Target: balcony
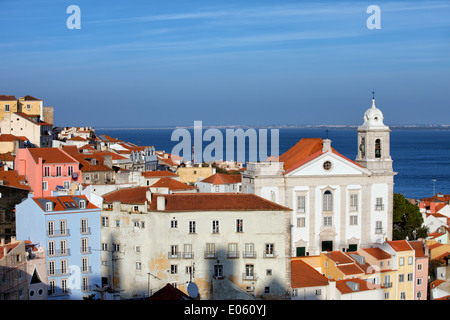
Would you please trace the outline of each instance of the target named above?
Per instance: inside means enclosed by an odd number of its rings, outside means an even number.
[[[243,258],[250,258],[255,259],[257,255],[255,251],[243,251]]]
[[[81,247],[80,249],[80,253],[83,254],[90,254],[92,253],[91,248],[92,247]]]
[[[85,235],[91,234],[91,228],[89,227],[83,227],[81,228],[80,229],[80,234]]]
[[[383,283],[382,286],[384,288],[391,288],[393,286],[393,282],[385,282],[387,283]]]
[[[183,259],[193,259],[194,257],[194,253],[192,252],[183,252]]]
[[[242,280],[248,281],[252,281],[257,280],[257,274],[252,272],[253,273],[243,273],[242,278]]]
[[[217,259],[218,255],[218,252],[216,251],[205,251],[204,254],[204,258],[207,259]]]
[[[383,211],[384,209],[384,204],[375,204],[375,211]]]
[[[227,251],[227,258],[230,259],[235,259],[239,258],[239,252],[237,251]]]
[[[71,293],[71,289],[65,288],[67,289],[59,288],[56,288],[52,289],[48,289],[48,297],[56,297],[70,295]]]
[[[264,251],[263,256],[265,258],[275,258],[276,256],[276,252],[274,251]]]
[[[69,268],[65,269],[55,269],[51,270],[51,269],[46,272],[48,272],[48,276],[50,277],[67,276],[71,274],[69,270]]]
[[[168,258],[171,259],[180,259],[181,257],[181,252],[174,252],[170,251],[172,252],[168,252]]]
[[[375,228],[375,234],[382,234],[383,233],[383,229],[381,228]]]
[[[52,230],[53,229],[48,229],[47,232],[47,236],[50,237],[55,237],[70,236],[70,231],[69,229],[61,230],[56,229]]]
[[[92,267],[90,266],[86,266],[88,267],[82,267],[82,270],[81,271],[83,274],[92,273]]]
[[[68,248],[69,249],[57,250],[52,250],[54,251],[48,250],[47,253],[48,251],[48,256],[55,257],[66,256],[70,256],[70,249]]]

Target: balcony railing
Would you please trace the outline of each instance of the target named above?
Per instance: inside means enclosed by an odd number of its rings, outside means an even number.
[[[274,251],[269,251],[271,252],[264,251],[263,253],[263,257],[266,258],[275,258],[276,256],[276,252]]]
[[[90,266],[86,266],[88,267],[83,267],[81,271],[81,272],[85,274],[88,273],[92,273],[92,267]]]
[[[69,268],[65,269],[66,270],[60,269],[48,270],[48,276],[54,276],[52,277],[63,276],[70,275],[70,273]]]
[[[391,288],[393,286],[393,282],[385,282],[387,283],[383,283],[382,286],[385,288]]]
[[[217,259],[218,255],[218,252],[216,251],[205,251],[204,254],[204,258],[207,259]]]
[[[375,211],[383,211],[384,209],[384,204],[375,204]]]
[[[193,259],[194,257],[194,253],[192,252],[183,252],[183,258],[186,259]]]
[[[230,259],[234,259],[239,258],[239,252],[237,251],[227,251],[227,258]]]
[[[255,251],[243,251],[243,258],[254,258],[252,259],[256,258],[257,255]]]
[[[80,233],[83,234],[91,234],[91,228],[89,227],[83,227],[81,228],[80,229]]]
[[[70,248],[66,248],[68,249],[58,250],[53,250],[53,252],[50,250],[46,251],[48,252],[48,256],[56,257],[57,256],[70,256]]]
[[[71,289],[67,288],[68,289],[57,288],[53,288],[55,289],[48,289],[48,295],[49,297],[53,297],[69,295],[71,294]]]
[[[83,254],[89,254],[93,253],[91,251],[91,247],[81,247],[80,249],[80,253]]]
[[[180,259],[181,257],[181,252],[172,252],[172,251],[168,253],[168,258],[171,259]]]
[[[383,229],[381,228],[375,228],[375,234],[382,234],[383,233]]]
[[[257,279],[257,274],[255,273],[243,273],[242,278],[242,280],[249,280],[253,281]]]
[[[70,230],[68,229],[63,230],[55,229],[47,229],[47,236],[50,237],[68,236],[70,236]]]

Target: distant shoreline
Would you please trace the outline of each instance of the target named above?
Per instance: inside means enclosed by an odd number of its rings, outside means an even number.
[[[257,129],[325,129],[357,129],[358,125],[259,125],[255,126],[243,125],[218,125],[216,126],[210,125],[201,127],[204,129],[214,128],[219,129],[235,129],[239,128],[244,129],[252,128]],[[450,131],[450,125],[388,125],[391,129],[396,130],[398,129],[403,130],[425,130],[446,131]],[[135,127],[92,127],[96,130],[156,130],[179,129],[193,129],[194,127],[192,124],[187,126],[175,126],[153,127],[141,127],[143,128]]]

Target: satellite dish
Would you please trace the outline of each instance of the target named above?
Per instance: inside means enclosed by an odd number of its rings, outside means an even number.
[[[197,285],[195,283],[191,282],[190,282],[187,287],[187,290],[190,297],[195,299],[196,298],[197,298],[199,294],[199,290]]]

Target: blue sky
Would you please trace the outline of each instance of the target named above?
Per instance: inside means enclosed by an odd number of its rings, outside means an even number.
[[[143,127],[193,125],[194,120],[203,120],[203,125],[336,124],[361,125],[364,111],[371,105],[371,91],[375,91],[377,106],[383,111],[386,124],[449,124],[450,52],[450,2],[446,1],[248,1],[191,1],[55,0],[1,0],[0,5],[0,63],[0,93],[21,96],[28,94],[44,99],[44,103],[55,107],[55,125],[90,125],[96,127]],[[81,8],[81,30],[70,30],[66,27],[67,9],[72,4]],[[378,5],[381,10],[381,29],[369,30],[366,25],[368,5]]]

